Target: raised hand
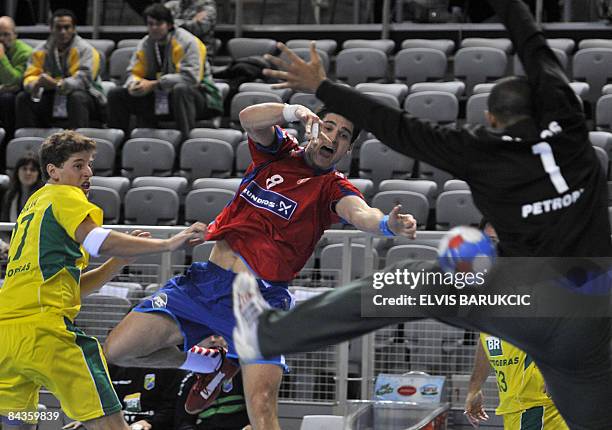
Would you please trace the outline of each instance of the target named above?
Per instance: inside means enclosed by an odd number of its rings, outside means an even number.
[[[409,214],[400,214],[401,205],[396,205],[389,214],[388,224],[390,229],[395,235],[408,237],[413,239],[416,237],[416,233],[417,223],[413,216]]]
[[[291,88],[295,90],[310,92],[315,92],[321,83],[326,77],[326,73],[318,55],[315,42],[311,40],[310,47],[310,61],[307,63],[280,41],[277,46],[287,57],[288,61],[268,54],[264,58],[282,70],[263,69],[263,74],[266,76],[283,80],[285,82],[273,85],[273,88]]]

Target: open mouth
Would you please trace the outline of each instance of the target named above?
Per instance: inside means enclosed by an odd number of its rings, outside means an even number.
[[[86,191],[88,191],[91,185],[89,181],[86,181],[81,184],[81,188]]]
[[[323,156],[328,157],[332,157],[335,153],[335,152],[334,148],[327,146],[322,146],[320,150],[320,152]]]

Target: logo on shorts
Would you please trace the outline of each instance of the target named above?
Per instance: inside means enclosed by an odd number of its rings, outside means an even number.
[[[155,386],[155,380],[156,376],[153,372],[152,374],[146,374],[144,378],[144,386],[145,390],[152,390]]]
[[[153,297],[152,300],[152,304],[153,308],[166,308],[168,302],[168,298],[166,294],[164,293],[159,293],[159,294]]]

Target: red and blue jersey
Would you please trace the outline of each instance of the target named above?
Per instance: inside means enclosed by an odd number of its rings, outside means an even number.
[[[257,275],[264,280],[286,282],[292,280],[308,260],[325,229],[341,220],[335,212],[335,204],[345,196],[355,195],[363,198],[358,189],[341,173],[334,169],[319,171],[309,166],[304,159],[304,150],[299,147],[297,141],[283,130],[276,126],[276,142],[267,148],[249,139],[248,143],[253,161],[247,170],[239,189],[233,199],[209,226],[207,240],[226,240],[234,252],[240,255]]]

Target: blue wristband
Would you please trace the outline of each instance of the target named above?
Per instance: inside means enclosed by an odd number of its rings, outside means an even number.
[[[388,215],[384,215],[379,224],[379,229],[381,233],[385,236],[395,236],[395,235],[390,229],[388,223],[389,216]]]

